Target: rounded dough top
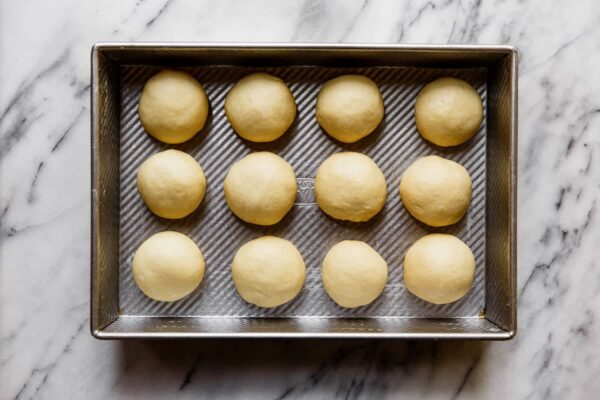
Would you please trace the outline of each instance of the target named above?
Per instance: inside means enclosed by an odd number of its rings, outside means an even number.
[[[162,301],[176,301],[186,296],[196,289],[203,279],[205,268],[205,264],[202,253],[196,244],[184,234],[171,231],[165,231],[156,234],[145,240],[135,253],[132,264],[132,270],[135,282],[145,295],[155,300]]]
[[[404,260],[404,279],[407,289],[419,298],[435,304],[445,304],[458,300],[468,292],[472,286],[475,272],[475,260],[473,254],[468,246],[455,236],[447,234],[429,234],[415,242],[406,253]]]
[[[471,138],[478,131],[483,119],[483,106],[481,98],[474,88],[465,81],[454,78],[447,77],[438,79],[428,84],[422,89],[417,98],[415,108],[415,114],[417,127],[422,136],[434,144],[445,147],[459,145]]]
[[[387,194],[387,187],[384,175],[375,162],[365,155],[354,152],[342,152],[333,155],[326,159],[318,169],[315,181],[315,194],[317,203],[322,210],[333,218],[358,222],[367,221],[377,214],[384,206]]]
[[[344,75],[330,80],[324,84],[317,97],[316,110],[316,117],[322,128],[330,135],[341,142],[352,143],[357,141],[371,133],[381,122],[384,116],[384,102],[378,87],[372,80],[362,75]]]
[[[351,308],[367,305],[376,299],[382,292],[388,280],[388,267],[386,262],[377,252],[364,242],[346,240],[337,244],[330,249],[324,259],[322,269],[322,278],[324,287],[330,297],[340,306]]]
[[[296,178],[293,169],[290,164],[280,157],[271,152],[258,152],[250,154],[233,164],[225,179],[224,186],[225,197],[228,205],[232,212],[242,220],[259,225],[272,225],[277,223],[287,214],[294,204],[297,188]]]
[[[248,242],[239,249],[234,257],[232,265],[232,277],[236,288],[243,299],[247,302],[262,307],[275,307],[283,304],[291,300],[298,295],[304,283],[306,270],[302,256],[292,243],[283,239],[271,236],[266,236]]]
[[[206,179],[201,167],[193,157],[181,151],[170,149],[153,155],[146,159],[140,167],[137,176],[137,187],[140,194],[147,207],[155,214],[163,218],[174,219],[182,218],[193,212],[200,204],[205,194],[206,186]]]
[[[417,160],[406,170],[402,176],[399,190],[402,201],[407,210],[417,219],[426,224],[436,227],[446,226],[456,223],[466,214],[471,200],[472,188],[472,182],[469,174],[463,166],[453,161],[436,156],[426,156]]]
[[[224,108],[228,119],[234,130],[243,138],[255,142],[269,142],[275,140],[285,133],[294,121],[296,114],[296,106],[294,98],[289,88],[280,78],[264,73],[254,73],[243,78],[235,84],[226,97]]]
[[[138,108],[140,119],[144,128],[150,135],[163,142],[171,144],[181,143],[190,139],[203,128],[207,118],[209,108],[208,99],[202,86],[195,78],[185,72],[166,69],[156,74],[147,81],[143,89]]]

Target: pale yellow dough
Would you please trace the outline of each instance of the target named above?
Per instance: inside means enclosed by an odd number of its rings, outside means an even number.
[[[366,305],[374,301],[382,292],[388,280],[388,266],[384,259],[372,248],[366,242],[345,240],[332,247],[325,256],[322,267],[322,279],[324,287],[329,296],[339,305],[343,307],[352,308]]]
[[[259,225],[272,225],[277,223],[287,214],[294,204],[297,189],[297,185],[294,171],[290,164],[274,153],[266,152],[256,152],[248,155],[234,164],[229,171],[224,182],[224,192],[227,203],[232,212],[241,219],[247,222]]]
[[[341,152],[331,156],[322,163],[317,172],[315,182],[315,194],[318,205],[324,212],[334,218],[356,222],[361,222],[369,220],[383,208],[387,194],[387,189],[385,177],[375,162],[365,155],[354,152]]]
[[[160,72],[149,79],[145,85],[139,103],[139,116],[144,129],[151,135],[160,141],[171,144],[181,143],[190,139],[203,128],[207,118],[209,109],[208,99],[202,86],[196,79],[186,72],[171,70],[166,69]]]
[[[407,289],[416,296],[426,301],[436,304],[444,304],[456,301],[468,293],[472,286],[475,272],[475,260],[472,252],[468,246],[455,236],[447,234],[429,234],[416,241],[408,250],[404,259],[404,281]]]
[[[473,87],[463,80],[448,77],[438,79],[426,85],[419,94],[416,101],[415,113],[417,128],[423,137],[434,144],[445,147],[459,145],[471,138],[478,131],[483,119],[483,105],[480,97]]]
[[[306,270],[302,256],[293,244],[286,240],[271,236],[265,236],[245,243],[235,254],[232,264],[232,279],[239,294],[247,302],[262,307],[270,308],[279,306],[291,300],[299,294],[305,280]]]
[[[285,83],[277,77],[264,73],[254,73],[243,78],[237,82],[227,95],[224,106],[226,115],[233,129],[243,138],[255,142],[269,142],[275,140],[285,133],[295,119],[296,113],[296,106],[293,95]]]
[[[415,218],[428,225],[436,227],[446,226],[456,223],[466,214],[471,200],[472,188],[472,182],[469,174],[465,168],[456,162],[436,156],[428,156],[419,159],[412,164],[403,174],[399,188],[400,196],[405,207]]]
[[[206,180],[202,168],[195,159],[186,153],[176,150],[167,150],[150,156],[140,167],[137,176],[137,187],[140,194],[147,207],[155,214],[163,218],[174,219],[182,218],[193,212],[200,204],[205,194],[206,186]]]
[[[357,141],[371,133],[382,121],[384,114],[384,103],[378,87],[372,80],[362,75],[344,75],[330,80],[324,84],[317,97],[316,110],[316,118],[323,129],[330,135],[341,142],[352,143]]]
[[[204,258],[198,246],[189,238],[183,234],[171,231],[165,231],[156,234],[145,240],[135,253],[132,264],[133,277],[137,285],[145,295],[155,300],[169,302],[178,300],[186,296],[196,289],[203,279],[205,268]]]

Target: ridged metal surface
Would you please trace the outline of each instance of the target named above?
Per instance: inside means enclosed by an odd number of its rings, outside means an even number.
[[[439,76],[456,76],[471,83],[486,102],[486,69],[363,68],[349,69],[313,67],[265,68],[260,70],[280,76],[290,87],[298,105],[298,118],[290,130],[273,144],[255,144],[243,140],[230,128],[223,111],[224,98],[234,82],[255,69],[228,66],[181,68],[193,74],[205,88],[211,104],[211,116],[202,132],[188,143],[172,146],[160,143],[145,133],[139,121],[137,107],[143,84],[160,68],[145,66],[122,66],[121,71],[120,225],[119,292],[120,312],[121,316],[216,316],[283,317],[313,316],[328,317],[477,317],[484,308],[485,288],[485,262],[486,128],[484,124],[473,139],[463,146],[448,150],[435,148],[423,140],[416,130],[413,111],[416,95],[425,83]],[[300,185],[296,205],[283,221],[272,227],[260,227],[244,223],[231,214],[224,200],[222,188],[223,180],[231,164],[248,153],[260,150],[272,151],[284,158],[294,167]],[[291,302],[278,308],[266,310],[245,303],[237,294],[230,278],[230,263],[237,249],[247,241],[266,234],[280,236],[293,242],[303,255],[307,268],[307,278],[301,294]],[[432,230],[453,233],[465,241],[474,252],[477,264],[474,287],[464,299],[448,305],[438,306],[421,301],[406,291],[402,278],[402,262],[406,249],[417,239]],[[336,221],[324,215],[313,200],[312,185],[317,168],[328,155],[345,150],[357,151],[367,154],[381,167],[388,184],[388,196],[384,210],[370,222],[359,224]],[[404,209],[397,193],[401,174],[416,158],[435,153],[465,165],[473,180],[473,199],[467,216],[457,225],[442,229],[431,229],[417,222]],[[136,249],[148,236],[164,230],[175,230],[189,235],[200,247],[206,260],[206,275],[200,288],[183,300],[171,303],[154,302],[141,293],[131,277],[131,260]],[[200,162],[208,181],[206,197],[198,210],[184,220],[170,221],[158,218],[147,210],[136,190],[136,173],[141,163],[152,154],[168,148],[175,148],[188,152]],[[315,119],[314,110],[317,93],[326,80],[345,73],[359,73],[371,77],[381,88],[385,105],[385,120],[376,132],[356,144],[347,145],[334,141],[321,130]],[[371,305],[351,310],[340,308],[328,298],[321,285],[320,270],[322,259],[330,247],[344,239],[364,240],[377,250],[389,264],[389,281],[382,296]]]

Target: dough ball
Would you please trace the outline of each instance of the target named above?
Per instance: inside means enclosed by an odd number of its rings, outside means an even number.
[[[453,161],[436,156],[427,156],[417,160],[405,171],[402,177],[399,190],[402,201],[407,210],[417,219],[426,224],[435,227],[447,226],[458,222],[467,212],[471,198],[472,186],[470,175],[464,167]]]
[[[227,203],[232,212],[241,219],[247,222],[259,225],[273,225],[280,221],[292,207],[295,201],[297,186],[294,171],[290,164],[275,154],[268,152],[256,152],[248,155],[234,164],[229,171],[224,182],[224,190]]]
[[[151,135],[160,141],[171,144],[181,143],[190,139],[203,128],[207,118],[209,107],[208,99],[203,88],[197,80],[186,72],[171,70],[163,70],[148,80],[144,87],[139,103],[139,116],[144,129]]]
[[[144,241],[134,255],[132,266],[133,276],[137,285],[146,296],[159,301],[176,301],[186,296],[196,289],[203,279],[205,268],[204,258],[198,246],[189,238],[183,234],[171,231],[165,231],[156,234]]]
[[[411,293],[424,300],[436,304],[446,304],[457,300],[464,296],[470,289],[473,282],[475,270],[475,260],[473,254],[468,246],[455,236],[447,234],[429,234],[415,242],[406,253],[404,260],[404,280],[406,287]]]
[[[445,147],[459,145],[471,138],[478,131],[483,119],[483,106],[481,98],[474,88],[463,80],[446,77],[431,82],[422,89],[417,98],[415,109],[416,124],[419,131],[424,138],[436,145]]]
[[[345,240],[337,244],[330,249],[324,259],[322,269],[322,278],[324,287],[329,296],[340,306],[351,308],[367,305],[376,299],[382,292],[388,280],[388,266],[384,259],[372,248],[366,242]]]
[[[269,142],[275,140],[285,133],[294,121],[296,114],[296,106],[293,95],[285,83],[277,77],[264,73],[254,73],[243,78],[237,82],[227,95],[224,106],[226,115],[233,129],[243,138],[255,142]]]
[[[232,277],[236,288],[241,297],[247,302],[262,307],[270,308],[279,306],[291,300],[298,295],[304,283],[306,270],[302,256],[292,243],[283,239],[271,236],[265,236],[245,243],[235,254],[232,265]]]
[[[384,114],[384,103],[378,87],[372,80],[362,75],[344,75],[328,81],[323,86],[318,96],[316,106],[316,116],[320,125],[329,135],[342,142],[353,143],[370,134],[382,121]]]
[[[182,218],[190,214],[199,206],[205,194],[206,186],[206,180],[202,168],[195,159],[186,153],[176,150],[167,150],[151,156],[143,162],[137,173],[137,187],[140,194],[147,207],[155,214],[163,218],[174,219]]]
[[[336,219],[358,222],[367,221],[377,214],[383,207],[387,196],[387,188],[384,175],[375,162],[365,155],[354,152],[341,152],[331,156],[322,163],[317,172],[314,186],[315,190],[316,200],[320,208],[327,214]]]

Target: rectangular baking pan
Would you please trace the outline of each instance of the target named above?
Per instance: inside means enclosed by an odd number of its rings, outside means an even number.
[[[508,46],[385,45],[109,43],[95,45],[92,50],[92,197],[91,330],[95,337],[105,339],[142,338],[206,338],[211,337],[469,339],[511,339],[516,328],[517,53]],[[292,163],[298,177],[299,191],[293,211],[275,227],[258,227],[245,224],[231,215],[222,198],[222,180],[230,165],[247,153],[262,150],[273,151]],[[265,234],[283,236],[297,245],[307,263],[307,280],[300,296],[286,305],[268,310],[248,305],[238,297],[228,275],[232,254],[246,241]],[[142,129],[137,116],[137,102],[144,83],[151,75],[166,66],[190,71],[205,86],[211,105],[211,115],[205,129],[188,143],[171,147],[152,140]],[[323,216],[314,202],[312,187],[315,169],[330,154],[342,150],[360,151],[372,157],[381,167],[388,182],[388,200],[382,213],[366,224],[336,222]],[[423,234],[433,231],[454,233],[473,249],[478,264],[474,286],[466,297],[450,305],[436,306],[419,300],[406,291],[402,282],[402,258],[407,247]],[[468,214],[458,225],[442,229],[430,229],[410,218],[400,203],[397,189],[401,172],[418,157],[435,153],[464,164],[474,180],[473,200]],[[129,272],[132,254],[145,238],[161,230],[178,230],[191,236],[203,251],[208,265],[202,287],[184,300],[172,303],[155,302],[145,297],[136,287]],[[228,125],[221,106],[225,95],[236,80],[253,71],[266,71],[281,77],[290,86],[298,105],[298,119],[282,139],[270,144],[254,144],[241,140]],[[422,141],[414,125],[414,98],[423,84],[437,77],[450,75],[465,79],[477,89],[485,104],[485,121],[473,140],[453,150],[435,148]],[[165,221],[148,213],[135,190],[135,175],[140,163],[151,154],[172,147],[188,152],[201,162],[208,179],[208,192],[199,210],[181,221]],[[314,117],[314,100],[323,81],[344,73],[360,73],[371,77],[381,88],[387,113],[381,127],[366,139],[349,146],[330,140],[319,128]],[[390,266],[390,280],[381,298],[368,306],[350,310],[337,307],[325,294],[320,283],[320,263],[328,247],[343,239],[365,240],[381,253]]]

